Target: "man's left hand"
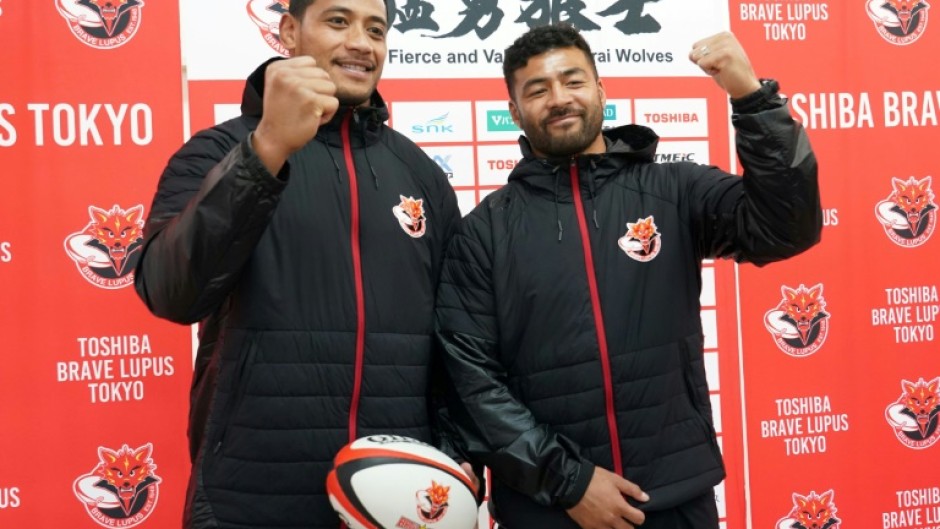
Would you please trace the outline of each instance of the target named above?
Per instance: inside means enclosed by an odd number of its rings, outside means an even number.
[[[479,479],[475,473],[470,463],[465,462],[460,464],[460,466],[464,471],[470,479],[474,487],[474,488],[478,490],[481,484]],[[473,529],[478,529],[479,525],[479,521],[477,519],[477,523]]]
[[[473,470],[472,466],[468,462],[460,463],[460,466],[464,471],[470,479],[475,489],[479,489],[480,485],[480,481]]]

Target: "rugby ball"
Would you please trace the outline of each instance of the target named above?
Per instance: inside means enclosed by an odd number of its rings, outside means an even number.
[[[342,521],[351,529],[472,529],[477,520],[476,490],[470,479],[455,461],[442,452],[427,444],[408,437],[389,435],[374,435],[355,440],[340,450],[334,459],[334,467],[328,474],[326,486],[330,502]]]

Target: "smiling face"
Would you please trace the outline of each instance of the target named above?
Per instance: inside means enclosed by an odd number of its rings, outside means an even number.
[[[342,105],[358,106],[368,102],[381,76],[387,50],[386,42],[387,24],[385,3],[381,0],[315,0],[298,19],[288,14],[281,19],[280,35],[283,43],[293,57],[305,55],[315,58],[318,66],[328,73],[337,87],[336,96]]]
[[[582,50],[572,47],[564,47],[550,50],[530,58],[526,64],[513,72],[512,92],[509,106],[513,119],[524,131],[535,154],[540,157],[561,157],[587,153],[600,153],[606,150],[601,131],[603,120],[603,110],[606,100],[603,84],[597,77],[593,66]]]

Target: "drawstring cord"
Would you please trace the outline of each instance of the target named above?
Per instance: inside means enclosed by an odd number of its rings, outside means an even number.
[[[372,175],[375,189],[379,189],[378,178],[370,159],[369,156],[369,150],[367,146],[364,146],[363,150],[364,150],[366,161]]]
[[[554,202],[556,218],[556,222],[558,230],[558,242],[562,242],[563,232],[563,225],[560,218],[559,189],[560,164],[553,167],[552,172],[554,176],[553,184],[554,196]],[[591,201],[593,222],[596,230],[600,228],[599,222],[597,218],[596,201],[596,190],[594,178],[597,167],[595,159],[591,159],[590,162],[592,173],[588,178],[588,184]],[[577,159],[573,158],[570,163],[576,169]]]
[[[366,140],[366,131],[364,125],[359,127],[363,144],[363,149],[365,158],[374,182],[375,189],[379,189],[378,177],[369,157],[368,143]],[[354,111],[354,120],[357,125],[359,125],[359,113]],[[373,124],[374,120],[368,120],[369,124]]]
[[[361,134],[363,142],[363,149],[366,161],[373,179],[375,188],[378,189],[378,179],[377,174],[369,157],[369,151],[366,139],[366,133],[365,128],[360,127]],[[336,172],[338,181],[342,181],[341,175],[342,171],[333,153],[328,141],[318,133],[317,138],[324,146],[330,158]],[[353,118],[356,124],[359,124],[359,113],[353,110]],[[349,169],[352,173],[353,168]]]
[[[336,172],[337,180],[342,183],[341,170],[332,152],[330,145],[327,142],[323,141],[322,142],[332,162]]]
[[[555,166],[553,170],[554,178],[554,204],[556,216],[556,220],[558,231],[558,242],[562,242],[563,228],[560,218],[559,193],[558,194],[559,184],[559,174],[560,166]]]
[[[590,196],[591,196],[592,210],[592,215],[594,224],[596,229],[600,228],[597,218],[596,202],[595,197],[595,182],[594,173],[596,173],[597,166],[596,165],[596,161],[592,158],[590,161],[592,172],[588,179]]]

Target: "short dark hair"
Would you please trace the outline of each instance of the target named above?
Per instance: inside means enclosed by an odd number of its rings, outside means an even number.
[[[293,16],[298,19],[302,18],[307,9],[315,0],[290,0],[288,12]]]
[[[315,0],[290,0],[288,12],[297,19],[301,19],[309,6],[313,4]],[[387,11],[388,23],[391,24],[394,13],[394,1],[390,0],[384,0]]]
[[[595,60],[589,45],[576,28],[568,23],[559,23],[559,24],[534,27],[515,40],[505,51],[504,55],[503,72],[510,98],[512,98],[514,86],[513,75],[515,71],[525,67],[531,58],[551,50],[565,48],[576,48],[582,51],[588,59],[596,78],[597,72]]]

